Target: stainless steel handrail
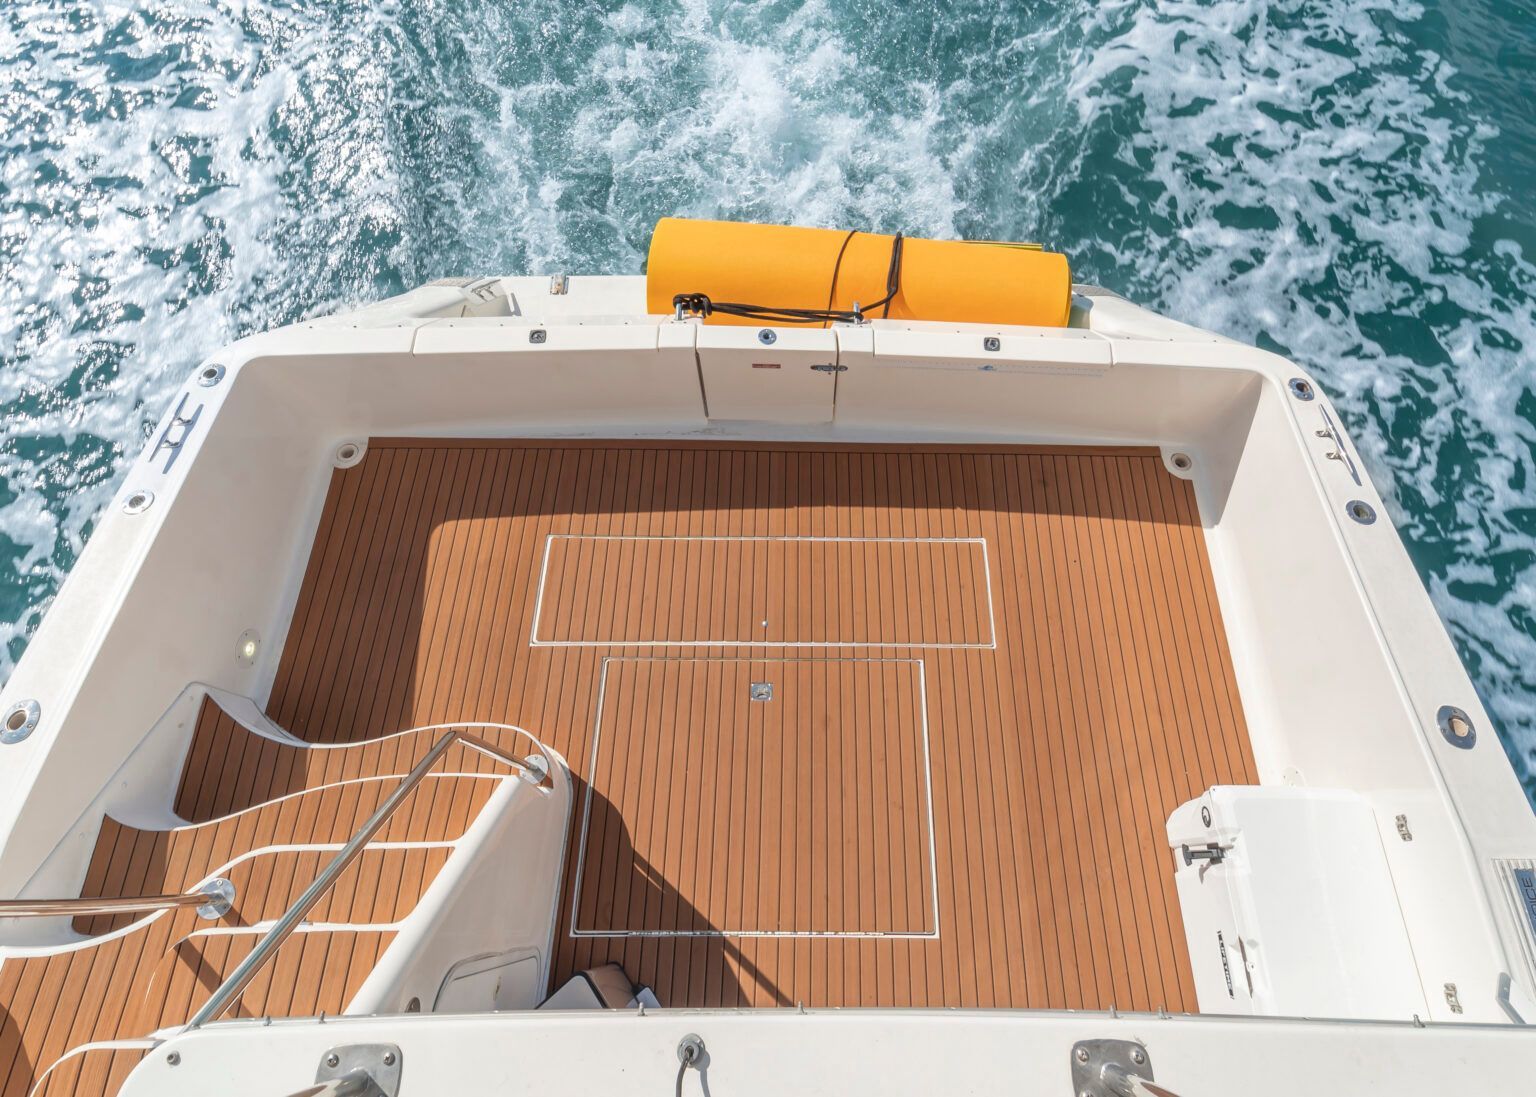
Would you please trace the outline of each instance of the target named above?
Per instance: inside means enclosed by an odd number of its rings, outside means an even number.
[[[200,916],[206,918],[219,918],[229,911],[234,898],[234,887],[228,880],[217,878],[200,886],[198,890],[188,893],[115,897],[87,897],[60,899],[20,899],[0,901],[0,918],[111,915],[129,913],[144,913],[195,906]]]
[[[461,741],[518,770],[529,783],[544,788],[553,787],[548,759],[535,756],[518,759],[476,737],[455,729],[441,736],[354,835],[190,1020],[187,1027],[195,1028],[217,1019],[243,992],[259,971],[351,864],[366,845],[426,776],[430,769],[454,742]]]
[[[374,1078],[364,1070],[358,1069],[344,1076],[320,1083],[290,1095],[290,1097],[365,1097],[378,1092]]]

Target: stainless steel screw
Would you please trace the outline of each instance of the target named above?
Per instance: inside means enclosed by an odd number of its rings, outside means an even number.
[[[392,1051],[388,1051],[383,1054],[382,1059],[385,1066],[392,1066],[395,1062],[395,1055]]]
[[[1086,1048],[1079,1047],[1075,1052],[1075,1056],[1078,1062],[1085,1064],[1088,1062],[1090,1057],[1089,1052]]]
[[[1143,1065],[1146,1060],[1146,1056],[1143,1050],[1139,1048],[1133,1048],[1130,1053],[1130,1057],[1133,1063],[1137,1065]]]
[[[331,1053],[326,1056],[325,1061],[327,1066],[333,1068],[339,1065],[339,1057],[336,1053]]]

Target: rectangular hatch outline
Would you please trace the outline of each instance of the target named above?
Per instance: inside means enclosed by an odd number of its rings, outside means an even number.
[[[855,649],[860,648],[897,648],[909,650],[997,650],[998,639],[989,550],[986,537],[900,537],[854,536],[732,535],[641,535],[548,533],[545,540],[529,636],[530,647],[681,648]],[[841,641],[733,640],[714,639],[694,640],[637,640],[541,639],[539,633],[543,614],[551,556],[555,540],[590,541],[766,543],[963,544],[980,546],[988,639],[982,642],[893,641],[884,639]]]
[[[741,929],[682,930],[619,930],[581,929],[578,925],[594,789],[589,777],[583,802],[570,909],[569,937],[575,939],[598,938],[616,939],[723,938],[878,939],[936,940],[940,939],[940,912],[933,774],[924,660],[917,658],[883,657],[836,657],[824,660],[809,657],[755,658],[737,656],[692,658],[677,661],[663,656],[626,655],[603,658],[593,726],[593,740],[587,773],[595,777],[602,738],[602,720],[606,699],[610,662],[786,663],[882,663],[911,665],[915,669],[918,742],[923,763],[922,784],[924,800],[919,839],[926,847],[928,862],[928,891],[926,913],[932,928],[925,930],[763,930]]]

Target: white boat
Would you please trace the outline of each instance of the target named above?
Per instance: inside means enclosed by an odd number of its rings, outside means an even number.
[[[730,307],[660,282],[654,257],[649,277],[530,276],[442,280],[372,306],[240,340],[198,365],[127,475],[0,697],[0,1097],[516,1093],[893,1094],[1529,1093],[1536,1013],[1536,819],[1341,419],[1315,381],[1286,359],[1159,316],[1100,288],[1063,285],[1064,323],[1037,325],[843,307],[837,282],[814,317]],[[723,248],[707,260],[758,278],[760,258]]]

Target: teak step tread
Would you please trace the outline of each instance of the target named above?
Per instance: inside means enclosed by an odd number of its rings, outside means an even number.
[[[92,1042],[145,1036],[159,1026],[184,1022],[218,984],[230,952],[249,948],[260,935],[253,924],[280,916],[310,883],[329,851],[265,852],[231,867],[228,877],[237,889],[234,909],[226,919],[214,924],[185,909],[163,912],[120,934],[64,952],[6,959],[0,966],[0,1097],[19,1097],[30,1089],[36,1076],[72,1048]],[[260,982],[248,989],[238,1008],[261,1016],[340,1011],[367,975],[390,935],[377,930],[349,934],[331,955],[315,951],[326,931],[308,930],[285,942]],[[314,919],[374,926],[398,921],[409,913],[449,857],[447,847],[365,849],[314,912]],[[295,997],[285,1005],[267,989],[276,970],[295,986]],[[101,1064],[97,1058],[71,1070],[94,1077]],[[63,1078],[49,1081],[49,1092],[67,1092]],[[231,941],[211,949],[205,942],[216,934]],[[80,1093],[111,1092],[98,1087]]]
[[[167,831],[141,830],[104,817],[81,894],[90,897],[157,894],[185,891],[228,862],[252,850],[275,845],[343,845],[398,784],[398,778],[365,779],[305,791],[216,820]],[[429,774],[374,838],[374,842],[451,842],[460,838],[496,787],[499,777]],[[110,915],[76,919],[78,931],[99,935],[132,922],[134,915]]]
[[[210,820],[307,789],[362,778],[405,775],[446,731],[432,728],[403,732],[361,743],[324,747],[286,742],[248,730],[209,696],[204,698],[185,760],[174,804],[175,813],[193,823]],[[506,774],[506,765],[462,742],[454,744],[436,767],[444,772]],[[494,728],[472,729],[477,737],[518,757],[527,752],[528,740]]]
[[[340,1013],[356,994],[395,933],[376,929],[304,929],[295,932],[250,984],[224,1017],[303,1016]],[[250,930],[237,932],[199,931],[178,941],[155,966],[133,1028],[146,1033],[185,1023],[206,999],[210,989],[220,985],[261,939],[261,932]]]
[[[33,1091],[32,1097],[103,1097],[118,1091],[134,1068],[148,1052],[147,1048],[113,1048],[86,1048],[54,1064]]]

